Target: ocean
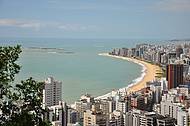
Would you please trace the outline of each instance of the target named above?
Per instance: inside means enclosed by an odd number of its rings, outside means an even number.
[[[20,80],[24,80],[31,77],[39,81],[44,81],[46,77],[52,76],[57,80],[62,81],[63,99],[65,101],[68,103],[72,103],[80,98],[81,95],[87,93],[96,96],[102,95],[107,93],[114,89],[118,89],[126,86],[131,83],[137,78],[142,75],[141,74],[142,67],[134,63],[123,60],[108,57],[100,56],[97,54],[108,52],[114,48],[129,47],[127,48],[133,47],[137,44],[142,43],[148,43],[153,42],[152,40],[146,41],[148,40],[112,39],[72,39],[50,38],[0,38],[0,45],[4,46],[7,45],[14,45],[18,44],[22,45],[23,51],[18,62],[22,67],[21,71],[16,77],[16,82],[17,84]],[[40,47],[43,48],[56,48],[61,50],[51,49],[35,49]]]

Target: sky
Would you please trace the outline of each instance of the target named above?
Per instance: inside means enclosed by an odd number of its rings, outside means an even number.
[[[140,39],[185,39],[190,38],[190,0],[0,0],[0,37],[28,37],[32,38],[45,37],[74,38],[117,38]]]

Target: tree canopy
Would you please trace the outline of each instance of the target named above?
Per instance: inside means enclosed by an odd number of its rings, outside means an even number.
[[[14,46],[0,47],[0,125],[5,126],[37,126],[47,126],[51,124],[43,118],[43,116],[46,111],[42,107],[42,96],[43,96],[42,92],[44,84],[43,82],[38,82],[31,77],[30,78],[20,82],[19,84],[13,84],[15,80],[15,75],[19,73],[21,67],[17,62],[19,58],[20,53],[22,52],[20,44],[16,46]]]

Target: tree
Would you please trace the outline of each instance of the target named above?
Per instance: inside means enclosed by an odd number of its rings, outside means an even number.
[[[21,50],[20,46],[10,47],[10,46],[8,47],[0,47],[0,109],[2,112],[2,114],[0,116],[0,123],[4,123],[5,121],[9,120],[9,118],[13,112],[12,110],[14,110],[14,112],[19,109],[14,105],[13,100],[14,95],[16,99],[16,95],[11,92],[12,87],[11,84],[14,80],[15,79],[15,75],[19,73],[21,67],[17,64],[16,63],[19,57],[20,52],[21,54]]]
[[[43,115],[45,111],[42,107],[42,92],[44,84],[45,83],[35,81],[32,77],[26,80],[21,82],[20,84],[16,84],[13,88],[13,85],[15,79],[15,75],[19,73],[21,66],[17,64],[16,60],[17,61],[21,52],[21,46],[16,46],[12,47],[10,46],[8,47],[0,47],[0,112],[0,125],[11,126],[35,126],[33,125],[40,126],[46,126],[50,125],[50,123],[46,121],[43,120],[42,115]]]
[[[35,125],[40,124],[43,122],[42,117],[45,111],[42,107],[42,98],[43,94],[42,94],[44,83],[35,81],[31,78],[30,78],[25,81],[21,81],[21,84],[17,84],[16,87],[16,88],[19,93],[19,100],[23,102],[22,103],[21,109],[22,113],[25,113],[30,112],[33,116],[33,120],[31,120]]]

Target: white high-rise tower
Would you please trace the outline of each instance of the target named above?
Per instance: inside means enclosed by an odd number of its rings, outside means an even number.
[[[45,86],[43,92],[43,102],[46,106],[50,106],[59,105],[59,101],[62,101],[62,82],[54,80],[54,78],[52,77],[50,77],[46,79],[45,82]]]

